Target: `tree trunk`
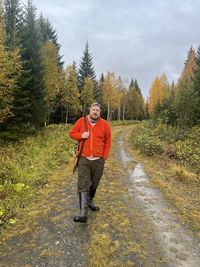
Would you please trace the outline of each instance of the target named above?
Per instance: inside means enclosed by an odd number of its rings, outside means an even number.
[[[110,105],[108,101],[107,108],[107,121],[110,121]]]
[[[121,113],[120,106],[119,104],[118,109],[118,120],[120,121],[121,118],[120,117],[121,114],[119,113]]]
[[[66,108],[66,120],[65,121],[67,125],[68,122],[68,112],[69,114],[68,109],[68,105]]]
[[[123,122],[125,119],[125,104],[123,104],[123,112],[122,117],[123,115]]]

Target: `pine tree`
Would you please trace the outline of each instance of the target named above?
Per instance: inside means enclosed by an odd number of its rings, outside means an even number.
[[[93,90],[93,98],[96,99],[97,99],[98,95],[98,91],[96,79],[96,76],[92,61],[92,57],[89,51],[89,45],[87,41],[85,48],[85,49],[83,52],[83,56],[81,60],[80,66],[78,72],[79,87],[80,93],[83,91],[84,87],[85,78],[89,77],[90,78],[93,80],[93,85],[94,83]]]

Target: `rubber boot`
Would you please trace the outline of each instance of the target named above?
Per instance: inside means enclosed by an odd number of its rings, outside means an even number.
[[[74,217],[74,222],[79,222],[86,223],[87,221],[88,208],[89,192],[87,191],[85,192],[79,192],[79,199],[80,209],[80,213],[79,215]]]
[[[91,189],[90,192],[88,206],[92,211],[98,211],[101,209],[96,205],[95,204],[93,201],[94,195],[95,197],[96,189]]]

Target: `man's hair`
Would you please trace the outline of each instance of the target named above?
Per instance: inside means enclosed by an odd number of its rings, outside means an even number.
[[[90,107],[91,108],[94,106],[98,106],[100,109],[101,111],[101,105],[99,103],[95,102],[96,103],[92,103]]]

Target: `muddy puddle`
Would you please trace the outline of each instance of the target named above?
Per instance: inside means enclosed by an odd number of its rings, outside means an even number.
[[[168,264],[165,266],[170,266],[177,267],[181,266],[188,267],[200,267],[200,244],[198,240],[192,237],[191,233],[182,226],[179,220],[175,214],[174,215],[173,209],[165,199],[159,190],[151,186],[148,176],[145,173],[142,164],[136,161],[130,156],[128,152],[125,148],[123,137],[119,141],[119,149],[120,157],[124,166],[127,171],[128,175],[128,179],[130,179],[130,186],[129,191],[132,195],[138,199],[145,213],[151,221],[154,226],[155,230],[155,238],[157,239],[165,254],[165,260]]]

